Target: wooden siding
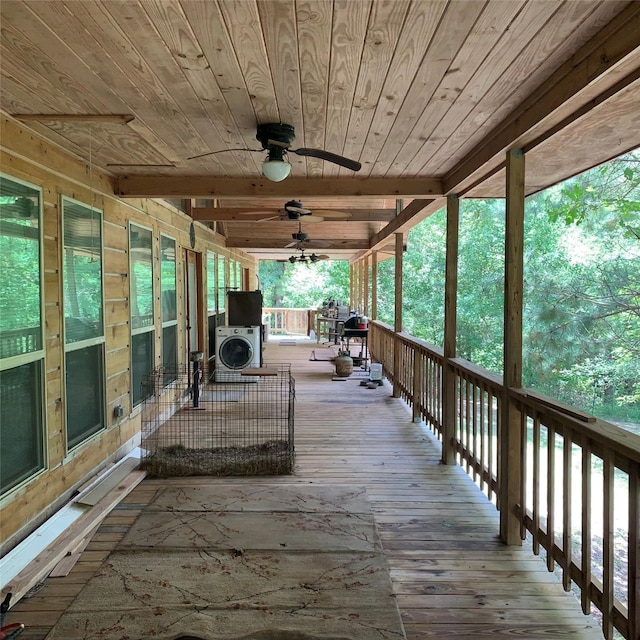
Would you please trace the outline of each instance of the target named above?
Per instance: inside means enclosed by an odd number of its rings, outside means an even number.
[[[109,178],[62,153],[56,148],[41,141],[36,142],[31,134],[12,121],[2,118],[0,134],[0,171],[8,178],[16,178],[41,187],[43,192],[45,337],[46,435],[47,458],[45,471],[2,498],[0,548],[4,550],[33,527],[63,499],[67,499],[76,486],[115,456],[121,455],[134,445],[140,429],[138,412],[131,407],[130,362],[128,222],[133,222],[154,229],[154,290],[159,293],[159,234],[164,233],[177,240],[177,268],[178,352],[186,360],[184,333],[183,253],[189,242],[190,218],[162,201],[142,200],[121,201],[110,194],[111,184]],[[95,206],[103,211],[106,378],[106,429],[67,453],[65,426],[63,345],[61,340],[62,322],[61,233],[60,204],[62,195]],[[255,276],[256,260],[239,251],[225,248],[223,238],[196,222],[196,252],[211,250],[239,261]],[[159,308],[156,308],[155,346],[156,362],[160,363],[162,340]],[[115,405],[123,405],[124,415],[120,420],[112,417]],[[206,340],[206,319],[203,315],[202,321]]]

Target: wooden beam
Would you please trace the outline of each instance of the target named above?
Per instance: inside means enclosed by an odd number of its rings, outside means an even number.
[[[37,113],[35,114],[12,114],[12,117],[21,121],[83,121],[120,122],[127,124],[135,119],[134,114],[72,114],[68,113],[52,114]]]
[[[503,542],[512,545],[522,544],[517,508],[521,501],[522,440],[521,425],[521,413],[510,389],[522,387],[522,316],[523,294],[523,253],[524,235],[525,157],[521,149],[515,149],[507,153],[507,163],[505,241],[504,329],[504,352],[503,395],[501,411],[500,458],[499,484],[500,488],[500,532]]]
[[[227,221],[250,222],[278,216],[283,214],[283,209],[266,207],[262,210],[260,206],[236,208],[193,207],[191,214],[194,220],[205,221]],[[328,222],[363,222],[390,221],[395,215],[395,211],[391,209],[352,209],[341,206],[335,211],[343,211],[350,216],[343,218],[324,218]],[[300,222],[304,223],[308,216],[301,216]],[[317,217],[323,218],[320,212]]]
[[[290,236],[287,238],[279,238],[267,239],[265,238],[255,239],[244,237],[228,237],[225,246],[229,248],[254,249],[268,248],[285,250],[283,246],[292,241]],[[360,240],[356,239],[333,239],[322,240],[328,244],[321,247],[315,246],[309,246],[306,250],[312,250],[323,253],[332,249],[361,250],[368,246],[368,240],[364,239]]]
[[[319,179],[289,178],[281,182],[272,182],[264,178],[217,178],[209,176],[154,176],[126,175],[118,177],[115,181],[114,194],[123,198],[190,198],[283,197],[283,202],[292,198],[318,197],[339,200],[345,197],[374,196],[392,198],[403,197],[414,198],[428,196],[439,196],[443,194],[442,181],[437,178],[351,178]]]
[[[580,110],[587,99],[579,100],[580,94],[587,92],[612,73],[627,59],[637,54],[640,47],[640,3],[633,2],[624,9],[593,38],[561,66],[504,121],[484,137],[482,142],[465,154],[465,158],[444,177],[444,193],[465,193],[468,186],[463,182],[473,175],[473,183],[477,184],[494,173],[503,163],[504,155],[509,148],[524,146],[526,134],[535,129],[538,143],[545,139],[540,129],[540,123],[551,131],[561,120],[567,125],[582,115]],[[577,102],[575,106],[576,112],[572,117],[567,117],[567,105],[572,100]]]
[[[370,245],[370,249],[379,249],[386,244],[389,237],[394,233],[407,231],[419,222],[445,205],[444,200],[426,199],[416,199],[403,208],[402,212],[397,216],[385,227],[378,233],[371,238]]]
[[[447,197],[446,263],[445,274],[444,340],[444,355],[445,363],[443,371],[443,412],[442,463],[450,465],[456,465],[456,452],[455,433],[457,413],[456,406],[456,375],[450,360],[456,357],[457,303],[458,238],[459,234],[459,198],[453,195]]]

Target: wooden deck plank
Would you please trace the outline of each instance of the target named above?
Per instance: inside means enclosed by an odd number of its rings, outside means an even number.
[[[460,467],[441,466],[438,442],[412,421],[411,414],[399,400],[391,399],[389,386],[370,391],[352,381],[332,383],[332,363],[307,360],[316,343],[308,342],[294,347],[268,343],[265,362],[291,362],[296,384],[295,446],[296,450],[295,474],[288,476],[248,478],[205,478],[145,479],[102,523],[89,546],[67,577],[48,579],[35,600],[18,602],[12,609],[10,621],[19,619],[27,623],[26,640],[43,639],[82,585],[87,582],[135,520],[141,509],[153,499],[158,489],[169,483],[177,487],[212,485],[309,484],[346,484],[366,487],[385,554],[408,640],[528,637],[549,640],[594,640],[603,637],[594,619],[582,615],[578,599],[564,591],[560,581],[528,547],[506,547],[499,542],[499,514]]]

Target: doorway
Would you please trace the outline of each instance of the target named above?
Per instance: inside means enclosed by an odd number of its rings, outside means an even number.
[[[190,250],[186,250],[185,262],[186,266],[185,273],[185,290],[186,294],[185,299],[186,336],[187,356],[186,361],[189,362],[191,351],[204,351],[203,337],[202,314],[203,305],[202,284],[202,254]]]

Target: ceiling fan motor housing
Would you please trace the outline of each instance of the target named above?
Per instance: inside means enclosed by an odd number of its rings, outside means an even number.
[[[268,150],[274,148],[288,148],[295,139],[295,131],[293,126],[283,123],[267,123],[258,125],[256,138],[261,144],[263,149]]]

